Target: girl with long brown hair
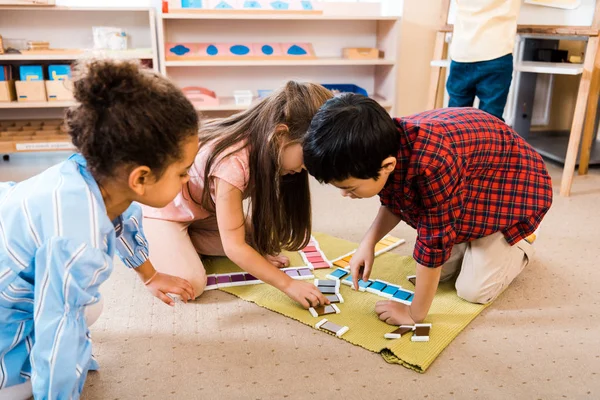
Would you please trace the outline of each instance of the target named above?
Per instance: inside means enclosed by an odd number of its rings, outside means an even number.
[[[283,249],[293,251],[303,248],[309,242],[311,229],[311,211],[308,175],[303,165],[302,140],[314,115],[333,94],[320,85],[290,81],[283,87],[247,110],[230,117],[206,122],[200,131],[199,150],[194,164],[190,171],[190,180],[173,202],[163,209],[144,208],[146,237],[150,243],[150,259],[157,270],[186,279],[192,284],[196,297],[202,293],[206,285],[206,274],[199,255],[225,255],[244,270],[279,289],[306,308],[328,302],[313,284],[292,279],[277,268],[289,265],[289,260],[279,254]],[[248,214],[244,212],[244,199],[249,201]]]

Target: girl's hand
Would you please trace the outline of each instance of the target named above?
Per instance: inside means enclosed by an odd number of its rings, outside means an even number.
[[[171,297],[167,295],[167,293],[178,294],[186,304],[189,300],[195,300],[195,295],[194,290],[191,284],[187,280],[174,276],[157,272],[154,276],[146,281],[145,284],[150,292],[166,304],[172,306],[176,305]]]
[[[331,304],[318,289],[317,287],[310,283],[303,281],[291,280],[290,284],[283,290],[286,295],[302,305],[306,310],[310,307],[315,307],[321,305]]]
[[[281,255],[276,255],[272,256],[266,256],[265,258],[272,264],[276,267],[279,268],[284,268],[289,266],[290,264],[289,258],[285,256]]]
[[[363,240],[350,261],[350,268],[353,281],[353,288],[358,290],[358,283],[359,279],[366,281],[369,279],[374,259],[374,245],[372,245]]]

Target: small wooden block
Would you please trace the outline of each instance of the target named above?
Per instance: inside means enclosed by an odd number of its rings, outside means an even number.
[[[349,274],[349,271],[348,271],[344,269],[338,268],[326,276],[328,279],[338,280],[344,277]]]
[[[389,333],[384,334],[384,338],[389,339],[398,339],[404,334],[412,331],[415,329],[414,326],[410,325],[400,325],[399,328]]]
[[[333,262],[334,265],[341,268],[344,268],[349,266],[349,262],[346,261],[342,259],[340,260],[336,260],[338,261]]]
[[[208,275],[207,278],[207,282],[206,286],[204,290],[206,291],[209,290],[213,290],[218,288],[217,281],[217,279],[215,275]]]
[[[314,269],[324,269],[329,268],[331,267],[328,262],[324,261],[320,261],[322,262],[311,263]]]
[[[415,328],[413,336],[411,337],[411,341],[416,342],[424,342],[429,341],[429,336],[432,325],[430,324],[415,324]]]
[[[334,279],[323,280],[321,279],[315,279],[314,283],[316,287],[317,286],[337,287],[339,287],[339,281]]]
[[[323,319],[314,326],[318,329],[322,329],[326,331],[334,334],[338,337],[340,337],[348,331],[350,329],[346,326],[341,326],[328,321],[327,319]]]
[[[334,304],[333,304],[328,305],[315,307],[310,307],[309,310],[312,316],[316,318],[316,317],[330,314],[339,314],[340,312],[339,308]]]
[[[350,59],[377,59],[383,56],[383,52],[376,48],[343,48],[343,58]]]
[[[335,294],[326,296],[327,299],[332,303],[344,303],[344,300],[340,293]]]
[[[409,275],[411,276],[407,276],[407,280],[411,283],[416,286],[416,275]]]

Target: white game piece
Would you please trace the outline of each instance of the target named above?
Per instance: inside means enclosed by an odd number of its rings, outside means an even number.
[[[398,339],[404,334],[408,332],[414,331],[414,326],[410,325],[400,325],[395,331],[388,333],[384,334],[384,338],[389,339]]]
[[[415,327],[413,335],[411,338],[411,341],[416,342],[428,342],[429,338],[430,330],[432,326],[433,325],[429,323],[427,324],[415,324]]]

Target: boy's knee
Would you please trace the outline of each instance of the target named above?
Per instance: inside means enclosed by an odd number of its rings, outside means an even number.
[[[486,288],[480,287],[468,286],[461,286],[457,284],[456,288],[458,296],[463,299],[467,301],[472,303],[483,304],[487,304],[491,302],[497,298],[502,291],[502,285],[498,284]]]

